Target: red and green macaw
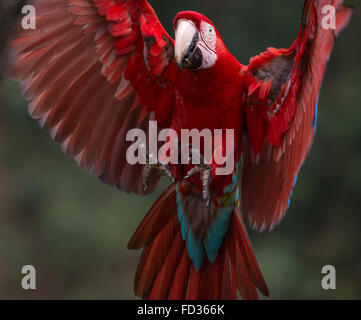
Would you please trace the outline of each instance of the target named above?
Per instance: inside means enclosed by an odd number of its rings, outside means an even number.
[[[246,299],[258,299],[257,289],[267,297],[268,289],[258,265],[244,225],[244,219],[257,231],[271,230],[280,223],[288,207],[297,175],[311,146],[316,130],[318,96],[325,70],[336,37],[347,24],[352,10],[342,4],[344,0],[306,0],[298,37],[288,50],[271,48],[250,60],[249,65],[242,65],[227,49],[219,32],[211,21],[199,13],[187,11],[179,13],[174,20],[175,40],[171,38],[161,24],[150,4],[145,0],[35,0],[37,30],[20,30],[11,43],[14,61],[10,73],[11,78],[20,81],[24,98],[28,100],[30,115],[62,145],[63,151],[74,157],[78,165],[95,175],[108,184],[126,192],[144,195],[153,192],[162,174],[175,180],[153,205],[129,242],[129,249],[143,249],[135,279],[135,294],[145,299],[236,299],[237,291]],[[129,129],[139,128],[147,132],[150,120],[156,120],[161,128],[171,128],[178,133],[183,129],[235,129],[234,172],[228,176],[216,175],[217,164],[175,165],[162,163],[130,165],[126,159],[126,152],[131,143],[125,140]],[[336,30],[322,27],[322,9],[326,4],[336,7]],[[242,169],[241,187],[237,170]]]

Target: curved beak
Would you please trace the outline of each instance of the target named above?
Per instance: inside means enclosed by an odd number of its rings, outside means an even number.
[[[178,23],[175,34],[175,55],[176,61],[181,71],[182,69],[183,63],[185,59],[190,56],[195,49],[199,38],[199,35],[197,30],[193,23],[187,20],[180,20]]]

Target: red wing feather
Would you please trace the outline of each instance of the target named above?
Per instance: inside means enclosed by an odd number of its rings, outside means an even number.
[[[322,81],[335,38],[347,24],[351,16],[351,9],[342,5],[343,0],[306,0],[299,37],[289,49],[276,49],[272,48],[251,60],[247,70],[252,74],[247,97],[244,99],[248,103],[246,110],[248,138],[244,145],[242,188],[242,212],[252,227],[258,231],[269,230],[279,224],[289,206],[290,197],[300,169],[313,142],[317,117],[317,103]],[[336,20],[337,24],[336,30],[324,29],[322,23],[324,16],[322,10],[325,5],[334,5],[337,10]]]
[[[88,170],[110,185],[118,186],[121,190],[143,194],[143,187],[141,183],[142,165],[129,166],[126,161],[126,149],[131,144],[125,140],[128,130],[138,128],[148,131],[149,120],[157,120],[160,125],[167,127],[171,119],[174,102],[174,87],[176,68],[173,57],[173,42],[162,26],[153,10],[147,1],[83,0],[33,0],[37,15],[36,20],[37,30],[19,30],[11,45],[13,61],[9,76],[21,83],[23,96],[29,101],[29,111],[32,117],[38,119],[42,127],[51,132],[51,136],[61,144],[64,151],[74,157],[81,167]],[[153,191],[159,179],[152,179],[153,184],[147,191]]]

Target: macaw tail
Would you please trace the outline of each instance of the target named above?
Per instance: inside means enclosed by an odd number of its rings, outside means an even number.
[[[164,300],[162,299],[182,300],[187,299],[192,300],[237,299],[237,289],[244,299],[258,299],[257,287],[263,295],[268,296],[268,289],[258,265],[243,222],[238,207],[235,207],[231,217],[229,228],[218,253],[216,261],[212,263],[207,260],[199,271],[195,269],[189,256],[186,244],[182,237],[180,224],[177,216],[176,185],[172,184],[158,199],[145,217],[128,244],[128,249],[137,249],[144,248],[140,260],[136,274],[134,287],[136,295],[145,299]]]

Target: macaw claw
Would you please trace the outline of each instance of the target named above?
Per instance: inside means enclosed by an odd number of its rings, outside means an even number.
[[[173,184],[175,180],[173,175],[170,170],[169,166],[168,166],[157,161],[157,163],[155,164],[151,164],[147,163],[144,168],[143,171],[143,181],[144,191],[147,191],[150,177],[154,173],[158,174],[160,176],[165,176],[171,179],[171,180]]]
[[[209,165],[205,164],[200,164],[198,165],[197,165],[188,172],[184,179],[188,179],[189,178],[197,173],[201,174],[200,175],[200,178],[202,182],[202,197],[205,203],[205,205],[207,208],[210,204],[211,197],[210,196],[209,186],[211,181],[211,168]]]

